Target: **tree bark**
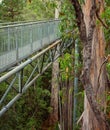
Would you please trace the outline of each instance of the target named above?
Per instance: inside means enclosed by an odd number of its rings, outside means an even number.
[[[66,81],[62,81],[62,83],[60,84],[62,84],[61,88],[63,92],[62,99],[62,117],[59,118],[62,118],[62,122],[61,125],[62,123],[61,130],[73,130],[72,113],[73,115],[72,109],[73,111],[72,107],[73,109],[73,80],[69,79],[64,80]]]
[[[59,95],[58,97],[59,89],[58,79],[59,69],[59,63],[58,58],[57,60],[53,62],[52,71],[52,81],[51,96],[51,101],[50,105],[52,108],[52,112],[50,113],[49,122],[51,126],[52,124],[53,128],[56,124],[57,122],[58,124],[58,103],[59,97],[58,99]],[[60,2],[56,2],[57,6],[57,8],[55,8],[55,19],[58,19],[59,15],[60,7]],[[56,58],[56,57],[58,53],[58,52],[57,50],[54,58]],[[59,51],[59,46],[57,48]]]
[[[84,49],[83,50],[83,68],[82,81],[85,91],[86,95],[85,100],[85,107],[83,128],[81,129],[86,130],[110,130],[108,122],[106,121],[106,117],[103,111],[102,112],[102,108],[104,108],[105,98],[105,86],[106,78],[104,73],[105,71],[104,67],[102,68],[100,76],[100,84],[98,84],[98,80],[100,67],[101,65],[104,61],[104,49],[105,51],[104,42],[104,37],[102,29],[102,26],[97,26],[96,22],[97,18],[96,16],[100,14],[103,10],[103,1],[95,0],[85,0],[85,4],[83,10],[83,12],[78,0],[71,0],[72,3],[74,7],[76,15],[77,23],[79,29],[81,41],[82,41]],[[96,5],[99,5],[98,11],[97,8],[98,6]],[[97,94],[98,91],[98,96]]]
[[[97,24],[94,30],[92,42],[92,48],[91,57],[92,61],[90,71],[90,77],[91,83],[93,87],[94,92],[97,98],[97,102],[100,106],[102,110],[104,110],[106,105],[104,104],[106,103],[105,98],[106,80],[106,76],[105,67],[103,67],[100,74],[100,68],[104,61],[105,51],[105,43],[103,31],[103,28],[100,23],[98,26]],[[104,124],[103,125],[99,124],[92,110],[86,97],[85,95],[84,110],[85,112],[83,118],[83,130],[95,130],[100,129],[99,125],[101,125],[102,128],[101,129],[105,130],[106,128]],[[88,32],[90,19],[90,14],[91,4],[92,4],[90,0],[88,1],[86,1],[83,9],[84,15],[84,16],[86,27],[87,32]],[[99,9],[100,8],[98,13],[102,13],[103,11],[103,1],[102,3],[101,1]],[[99,4],[98,1],[98,0],[96,2],[97,6]],[[100,76],[100,81],[99,81],[98,80],[99,74]],[[97,19],[97,17],[95,17],[95,22]],[[88,118],[85,116],[88,115]],[[98,83],[99,82],[100,82],[100,84]]]
[[[51,120],[50,124],[53,125],[55,125],[56,122],[57,124],[58,120],[58,90],[59,92],[58,85],[58,79],[57,79],[59,71],[59,63],[57,59],[53,64],[52,71],[52,81],[51,96],[51,103],[52,111],[50,115],[50,122]]]

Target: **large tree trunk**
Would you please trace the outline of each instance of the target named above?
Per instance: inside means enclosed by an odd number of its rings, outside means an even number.
[[[93,87],[93,89],[97,99],[97,102],[100,106],[103,111],[105,106],[105,94],[106,82],[106,78],[105,67],[102,68],[100,72],[101,65],[102,65],[104,61],[105,51],[105,43],[103,31],[103,28],[100,23],[98,26],[97,24],[94,30],[92,42],[92,51],[91,56],[92,62],[90,70],[90,77],[91,83]],[[99,125],[102,125],[98,123],[93,112],[85,95],[84,108],[85,113],[84,111],[83,122],[83,130],[96,130],[100,129]],[[86,0],[85,3],[83,10],[84,14],[85,21],[87,33],[89,32],[90,14],[92,2],[91,0]],[[103,2],[99,3],[97,1],[97,5],[100,4],[99,10],[99,14],[103,12]],[[95,18],[95,22],[97,20],[96,16]],[[103,126],[103,130],[105,129],[105,126]],[[99,78],[99,74],[100,76],[100,81]]]
[[[52,71],[52,81],[51,96],[51,103],[52,111],[50,115],[50,124],[52,125],[56,125],[54,124],[58,122],[58,90],[59,92],[58,85],[58,81],[57,77],[58,79],[59,67],[59,63],[57,59],[53,64]]]
[[[51,101],[50,105],[52,108],[52,112],[50,113],[49,122],[51,126],[52,124],[53,128],[56,124],[57,122],[58,124],[58,100],[59,86],[58,81],[59,67],[59,63],[58,58],[57,60],[53,62],[52,71],[52,81],[51,96]],[[55,10],[55,19],[58,19],[59,17],[60,6],[60,2],[56,2],[57,6],[57,8]],[[55,58],[57,57],[58,53],[58,51],[56,51]],[[59,46],[57,48],[59,51]]]
[[[82,81],[85,91],[86,96],[85,97],[85,108],[84,117],[83,130],[110,130],[108,122],[106,121],[106,117],[103,111],[103,109],[105,105],[105,82],[106,84],[105,70],[103,66],[101,70],[100,72],[100,70],[101,66],[104,61],[104,49],[105,51],[104,42],[104,37],[101,24],[102,24],[102,20],[100,25],[97,25],[97,17],[99,20],[99,14],[102,13],[103,9],[103,0],[99,1],[100,0],[85,0],[85,3],[83,11],[82,10],[81,6],[78,0],[71,0],[72,3],[75,9],[76,16],[78,28],[79,28],[80,36],[84,48],[83,53],[83,68]],[[98,83],[99,76],[100,78],[99,82]],[[100,73],[101,71],[101,75]]]

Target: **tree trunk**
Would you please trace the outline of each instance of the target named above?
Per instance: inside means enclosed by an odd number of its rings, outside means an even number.
[[[58,83],[58,79],[57,79],[59,71],[59,63],[57,59],[53,64],[52,71],[52,81],[51,96],[51,103],[52,111],[50,115],[50,124],[52,125],[56,125],[54,124],[58,122],[58,90],[59,92]]]
[[[69,84],[68,88],[69,86],[68,91],[69,89],[68,94],[68,130],[73,130],[73,120],[72,119],[73,115],[72,117],[73,113],[73,80],[70,79]]]
[[[73,130],[72,113],[73,115],[72,109],[73,111],[72,107],[73,109],[73,80],[69,79],[67,79],[60,84],[63,84],[63,86],[61,86],[63,94],[62,99],[62,117],[59,118],[62,118],[62,123],[60,124],[62,124],[61,128],[63,128],[60,130]]]
[[[85,0],[85,4],[83,10],[83,12],[81,6],[78,0],[71,0],[72,3],[74,7],[76,15],[77,23],[79,29],[81,41],[82,41],[84,49],[83,50],[83,66],[82,81],[85,91],[86,96],[85,99],[85,107],[83,128],[81,129],[86,130],[110,130],[110,128],[103,110],[105,103],[105,81],[106,83],[105,71],[104,67],[101,67],[104,61],[104,49],[105,51],[104,42],[104,37],[101,24],[102,25],[103,24],[99,17],[100,13],[102,13],[103,9],[103,0],[102,1],[98,0]],[[96,24],[97,18],[102,23],[99,25]],[[101,72],[100,69],[100,67],[101,68]]]
[[[106,105],[104,104],[106,103],[105,98],[106,79],[106,75],[105,68],[104,66],[101,70],[101,74],[100,71],[101,65],[102,65],[104,61],[105,51],[105,43],[103,31],[103,28],[100,23],[98,26],[97,24],[94,30],[92,42],[92,51],[91,56],[92,62],[90,70],[90,77],[91,83],[93,87],[94,92],[97,98],[97,102],[100,106],[102,110],[104,110]],[[86,95],[85,94],[84,111],[83,122],[83,126],[82,130],[96,130],[100,129],[99,125],[102,125],[98,123],[92,110],[88,102]],[[92,2],[91,0],[86,0],[85,3],[83,10],[84,14],[84,16],[86,27],[87,32],[89,32],[90,14]],[[103,2],[100,3],[99,12],[97,13],[102,13],[103,11]],[[105,126],[103,126],[102,129],[104,130],[105,128]],[[100,74],[100,80],[98,79],[99,77]],[[97,20],[95,16],[95,21]],[[99,4],[97,1],[97,5]]]
[[[58,97],[59,89],[58,85],[59,87],[58,81],[59,67],[59,63],[58,58],[57,60],[53,62],[52,71],[52,81],[51,96],[51,101],[50,105],[52,108],[52,112],[50,113],[49,122],[51,126],[52,124],[53,128],[56,124],[57,122],[58,124],[58,102],[59,98]],[[59,15],[60,7],[60,2],[56,2],[57,6],[57,8],[55,8],[55,19],[58,19]],[[56,50],[55,59],[58,53]],[[57,48],[59,51],[59,46]]]

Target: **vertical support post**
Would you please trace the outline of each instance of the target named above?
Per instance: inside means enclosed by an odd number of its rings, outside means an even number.
[[[44,23],[40,23],[39,25],[41,30],[41,45],[43,48],[43,28],[42,24]]]
[[[74,75],[75,73],[74,82],[74,104],[73,117],[73,130],[75,129],[75,125],[77,116],[77,97],[76,96],[78,92],[78,77],[77,72],[78,74],[78,67],[77,69],[78,64],[78,60],[79,56],[77,55],[79,55],[78,50],[78,40],[79,39],[75,40],[75,57],[74,68],[75,68]]]
[[[18,56],[19,58],[18,49],[18,43],[17,39],[18,41],[17,36],[17,28],[15,28],[15,35],[16,47],[16,60],[18,63]]]
[[[9,53],[10,50],[10,30],[8,26],[8,43],[7,44],[8,48],[7,49]]]
[[[20,36],[21,34],[20,39],[21,37],[20,44],[21,48],[24,41],[23,40],[23,26],[21,26],[21,29]],[[23,53],[23,52],[22,51],[22,53]]]
[[[32,23],[30,26],[30,30],[29,28],[30,32],[30,42],[31,46],[30,44],[31,48],[31,55],[33,51],[33,44],[32,33],[33,33],[32,28]]]
[[[11,50],[10,35],[10,30],[9,25],[7,29],[8,29],[8,39],[6,39],[7,43],[6,42],[7,45],[7,49],[5,50],[9,53]],[[7,54],[5,61],[4,59],[6,65],[7,64],[7,60],[9,64],[11,60],[11,57],[8,55]]]
[[[49,33],[50,29],[50,21],[48,21],[48,41],[50,44],[50,31]]]

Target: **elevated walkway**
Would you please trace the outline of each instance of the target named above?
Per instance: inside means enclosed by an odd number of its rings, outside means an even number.
[[[60,21],[58,20],[53,20],[49,21],[36,22],[24,23],[17,23],[4,26],[0,26],[0,79],[0,90],[1,88],[2,92],[0,95],[0,116],[1,116],[19,99],[26,91],[29,87],[33,85],[39,76],[41,76],[52,64],[56,59],[64,53],[65,53],[68,48],[71,49],[71,46],[73,42],[73,38],[66,39],[65,41],[61,39],[60,38],[58,26]],[[10,95],[10,98],[8,98],[8,95]],[[28,72],[28,76],[27,74],[26,72]],[[8,68],[8,71],[4,71],[7,70]]]
[[[10,23],[4,24],[1,26],[0,27],[0,72],[2,72],[7,69],[9,68],[15,64],[26,58],[35,52],[36,52],[55,41],[59,38],[59,31],[58,26],[60,21],[58,20],[51,20],[50,21],[28,22],[30,23],[16,23],[12,24]]]

